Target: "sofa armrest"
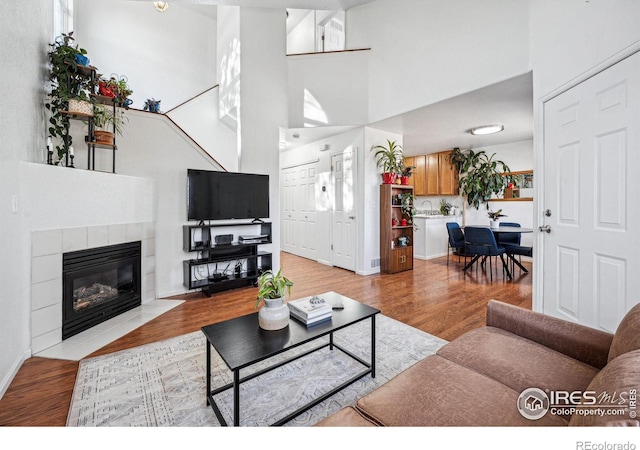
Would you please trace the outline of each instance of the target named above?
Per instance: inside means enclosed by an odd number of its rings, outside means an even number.
[[[487,306],[487,326],[499,328],[538,343],[559,352],[597,368],[603,368],[607,363],[607,359],[613,336],[609,333],[582,325],[560,319],[494,300],[490,300]]]

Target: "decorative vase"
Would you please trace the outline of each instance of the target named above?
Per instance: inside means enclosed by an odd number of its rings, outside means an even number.
[[[393,184],[395,183],[396,175],[395,173],[389,172],[383,172],[382,175],[383,184]]]
[[[498,229],[499,227],[499,221],[497,220],[490,220],[490,228],[494,229]]]
[[[407,221],[406,219],[402,219],[401,222],[401,226],[407,226]]]
[[[268,299],[264,298],[264,306],[259,310],[258,317],[260,329],[269,330],[279,330],[285,328],[289,325],[289,319],[290,315],[288,306],[284,303],[282,298],[272,299]]]

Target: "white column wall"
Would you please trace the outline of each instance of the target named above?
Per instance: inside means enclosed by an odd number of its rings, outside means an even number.
[[[175,3],[171,3],[169,9],[162,13],[157,12],[151,2],[116,0],[74,0],[75,25],[74,36],[79,46],[86,49],[92,65],[96,66],[103,75],[108,76],[113,73],[126,76],[133,91],[131,98],[133,102],[132,107],[142,109],[147,99],[161,100],[161,111],[167,111],[209,88],[217,84],[216,69],[216,20]]]
[[[479,1],[475,0],[380,0],[347,10],[346,29],[347,48],[371,48],[369,103],[369,119],[374,122],[529,72],[529,2],[508,0]]]
[[[21,181],[20,161],[44,161],[45,132],[44,105],[44,83],[47,75],[45,69],[48,45],[51,39],[53,15],[52,3],[39,0],[24,0],[19,2],[4,2],[0,16],[0,35],[4,44],[0,47],[0,71],[5,86],[0,111],[0,133],[2,140],[0,151],[0,396],[2,397],[24,360],[30,356],[30,300],[29,296],[30,276],[30,243],[29,232],[25,229],[28,218],[23,215],[23,194],[20,189]],[[41,185],[41,189],[51,189],[51,186]]]
[[[279,145],[279,129],[287,126],[287,78],[285,10],[272,8],[241,8],[240,13],[240,68],[240,118],[239,122],[240,152],[239,168],[241,172],[267,174],[270,178],[270,219],[272,223],[273,243],[264,249],[273,253],[273,266],[276,270],[280,265],[280,248]]]

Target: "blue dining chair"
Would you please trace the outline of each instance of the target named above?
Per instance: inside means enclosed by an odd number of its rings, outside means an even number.
[[[533,255],[532,247],[521,245],[521,233],[500,233],[498,236],[498,244],[505,247],[506,254],[511,257],[518,256],[520,264],[521,262],[521,256],[525,256],[532,257]],[[502,222],[501,221],[500,226],[521,227],[520,223]],[[512,263],[512,272],[514,269],[516,264]],[[516,261],[512,259],[512,261]]]
[[[457,222],[447,222],[446,226],[448,234],[448,242],[447,263],[448,266],[449,262],[449,255],[452,249],[454,254],[458,255],[460,261],[460,256],[465,256],[465,263],[467,256],[465,250],[465,241],[464,234],[462,230]]]
[[[511,279],[511,275],[503,255],[506,253],[505,247],[498,245],[493,232],[490,228],[484,227],[477,227],[467,226],[464,231],[465,239],[465,248],[467,253],[475,255],[469,264],[466,265],[464,269],[465,271],[475,263],[481,257],[489,259],[489,266],[491,281],[493,272],[492,263],[492,257],[500,257],[503,267],[506,272],[509,279]]]

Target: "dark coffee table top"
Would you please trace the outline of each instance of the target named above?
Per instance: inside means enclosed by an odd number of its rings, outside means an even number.
[[[344,296],[340,296],[345,309],[333,310],[331,320],[316,324],[308,327],[294,319],[290,318],[289,326],[281,330],[269,331],[260,328],[258,322],[258,312],[203,327],[202,330],[208,341],[220,355],[231,370],[240,369],[340,329],[378,314],[379,310]]]

